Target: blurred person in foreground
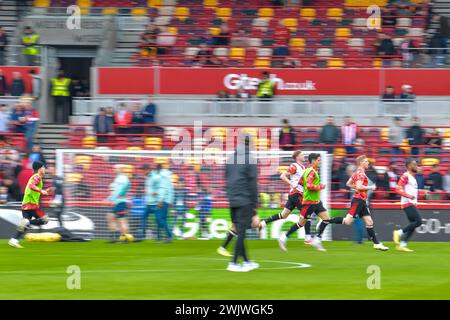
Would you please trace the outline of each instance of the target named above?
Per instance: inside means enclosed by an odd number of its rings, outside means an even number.
[[[122,164],[116,164],[114,168],[116,176],[113,182],[110,186],[111,193],[108,199],[110,201],[114,204],[112,212],[107,214],[108,227],[111,233],[111,238],[110,243],[117,243],[120,236],[126,236],[129,230],[127,217],[128,211],[128,203],[131,201],[127,198],[131,185],[129,178],[126,172],[126,166]],[[125,243],[128,241],[122,241]]]
[[[238,144],[236,149],[232,156],[227,159],[225,170],[226,191],[229,202],[231,214],[231,220],[234,227],[237,238],[234,255],[231,262],[228,265],[227,270],[234,272],[247,272],[259,268],[259,264],[249,260],[246,250],[245,245],[246,230],[252,227],[252,221],[256,227],[259,222],[256,215],[257,198],[258,196],[257,187],[257,171],[256,160],[251,154],[251,141],[249,136],[245,136],[243,141],[238,138]],[[244,262],[241,264],[237,264],[241,257]]]
[[[21,206],[23,218],[20,221],[18,226],[16,235],[9,240],[8,244],[13,247],[18,248],[24,248],[20,245],[19,241],[26,232],[29,225],[41,226],[48,223],[48,217],[40,208],[40,199],[41,195],[47,195],[51,192],[51,188],[43,189],[43,178],[45,174],[45,167],[43,163],[37,161],[32,164],[34,174],[29,180],[27,184]]]
[[[413,234],[415,229],[419,227],[422,223],[422,218],[420,213],[417,208],[418,198],[418,185],[415,176],[418,166],[416,160],[412,159],[408,159],[406,162],[407,171],[401,176],[397,186],[396,191],[401,197],[401,207],[404,211],[410,223],[404,228],[393,231],[393,239],[397,250],[405,252],[414,252],[407,247],[407,242]]]
[[[147,209],[147,214],[155,214],[156,223],[157,227],[156,232],[157,242],[162,242],[161,231],[163,231],[167,234],[164,243],[170,243],[172,240],[172,233],[167,221],[170,206],[173,202],[174,196],[174,192],[172,182],[172,171],[163,168],[162,164],[158,163],[155,170],[151,171],[149,175],[147,176],[145,184],[145,189]]]

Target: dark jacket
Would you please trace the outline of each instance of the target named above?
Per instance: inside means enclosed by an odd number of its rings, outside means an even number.
[[[0,35],[0,51],[4,51],[5,50],[5,46],[8,45],[8,41],[6,33],[2,33],[4,34]]]
[[[282,147],[283,145],[290,144],[295,145],[295,132],[294,128],[290,127],[288,129],[283,127],[280,131],[279,142],[280,146]],[[286,129],[289,132],[285,132]]]
[[[415,95],[412,93],[401,93],[399,97],[399,100],[403,102],[414,102],[415,98]]]
[[[407,129],[407,137],[410,145],[420,145],[424,144],[424,129],[417,125],[414,125]]]
[[[132,124],[136,124],[139,126],[132,126],[131,129],[131,133],[136,134],[140,134],[144,132],[144,127],[139,125],[145,124],[143,112],[139,111],[137,111],[132,113]]]
[[[391,102],[396,100],[396,97],[394,93],[392,94],[390,94],[384,93],[382,97],[382,101],[387,102]]]
[[[94,128],[96,133],[105,133],[114,132],[114,128],[113,119],[112,117],[96,115],[94,121]],[[102,127],[100,124],[103,120],[104,121],[103,128]]]
[[[230,205],[230,207],[235,208],[250,205],[254,208],[256,208],[257,202],[257,171],[256,160],[250,155],[248,151],[238,147],[238,148],[228,161],[225,168],[226,190]]]
[[[25,90],[25,88],[23,80],[19,79],[14,79],[11,86],[11,96],[21,96],[24,94]]]
[[[149,103],[145,108],[144,113],[143,111],[145,125],[146,124],[154,124],[155,122],[156,109],[156,105],[153,103]]]
[[[5,96],[7,92],[7,88],[6,79],[4,75],[1,75],[0,78],[0,96]]]
[[[394,55],[395,53],[395,48],[393,43],[391,39],[383,39],[380,43],[377,49],[377,53],[379,54],[386,55]]]
[[[429,176],[427,180],[427,185],[431,186],[430,187],[430,191],[433,192],[437,190],[443,190],[443,179],[442,175],[438,172],[432,172]]]
[[[322,127],[322,130],[320,134],[320,143],[331,144],[336,144],[338,140],[339,136],[339,130],[335,125],[327,124]]]

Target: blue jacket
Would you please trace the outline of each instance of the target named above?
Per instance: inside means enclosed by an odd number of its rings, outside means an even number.
[[[161,171],[154,170],[147,176],[145,186],[145,200],[147,205],[156,205],[161,202],[164,202],[168,204],[172,204],[174,200],[174,192],[171,178],[172,172],[166,169],[159,170]],[[156,195],[153,194],[156,193]]]

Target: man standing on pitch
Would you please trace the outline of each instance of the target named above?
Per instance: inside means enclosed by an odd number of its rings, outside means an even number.
[[[405,212],[410,223],[405,228],[396,230],[393,231],[393,239],[396,245],[397,250],[405,252],[411,252],[414,250],[407,248],[407,241],[412,235],[415,229],[419,227],[422,223],[422,218],[417,208],[418,186],[415,176],[418,170],[418,166],[416,161],[412,159],[408,159],[406,162],[407,171],[401,176],[397,186],[396,191],[401,197],[401,207]]]
[[[232,156],[227,161],[225,170],[226,190],[230,206],[232,223],[236,226],[237,240],[233,259],[229,264],[227,270],[235,272],[243,272],[250,271],[259,267],[258,264],[249,260],[245,248],[245,240],[246,230],[251,228],[252,218],[254,215],[257,203],[257,173],[256,160],[250,153],[250,138],[245,136],[244,144],[240,143]],[[242,265],[238,264],[238,260],[242,257],[243,261]]]

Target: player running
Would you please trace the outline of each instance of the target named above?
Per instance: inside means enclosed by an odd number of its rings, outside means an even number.
[[[413,250],[407,248],[407,242],[414,232],[414,230],[422,224],[422,218],[417,208],[418,186],[415,176],[418,170],[418,163],[413,159],[408,159],[406,162],[407,171],[401,176],[396,189],[397,194],[401,195],[401,207],[405,212],[410,223],[402,229],[394,230],[393,233],[393,239],[396,245],[397,250],[405,252],[413,252]]]
[[[389,248],[384,246],[382,243],[377,240],[374,229],[374,223],[372,219],[370,211],[367,205],[368,190],[376,190],[376,185],[369,186],[368,179],[365,173],[369,166],[369,160],[365,155],[357,156],[356,163],[358,167],[347,182],[347,186],[355,190],[351,203],[350,209],[348,213],[345,217],[337,217],[329,220],[328,223],[342,224],[351,225],[354,221],[354,217],[357,215],[362,218],[366,226],[366,228],[369,238],[374,243],[373,248],[383,251],[387,251]]]
[[[292,157],[295,162],[291,164],[287,170],[281,174],[280,179],[282,180],[290,186],[290,190],[288,199],[282,212],[262,220],[259,226],[259,230],[261,230],[274,221],[282,219],[286,219],[296,207],[300,212],[302,204],[301,205],[304,189],[304,188],[301,182],[302,177],[306,169],[304,165],[303,165],[305,157],[301,150],[298,150],[293,153]],[[309,219],[305,225],[305,244],[311,244],[312,241],[310,233],[310,227],[311,223]]]
[[[8,243],[11,246],[17,248],[24,248],[20,245],[19,241],[23,236],[30,225],[40,226],[48,223],[48,217],[40,208],[40,199],[41,195],[48,195],[52,188],[43,189],[43,177],[45,174],[45,167],[43,163],[39,161],[35,161],[32,165],[34,173],[29,179],[25,190],[21,208],[23,218],[20,220],[16,235],[15,237],[10,239]]]
[[[305,226],[313,213],[317,214],[322,220],[328,221],[329,217],[327,211],[323,206],[322,201],[320,201],[320,191],[325,189],[325,185],[320,183],[320,178],[317,171],[321,163],[321,155],[317,153],[312,153],[308,155],[308,160],[311,166],[305,170],[301,180],[304,187],[304,191],[300,218],[299,222],[292,226],[287,233],[282,233],[278,241],[281,249],[285,252],[287,250],[286,246],[288,237],[300,228]],[[319,224],[317,234],[312,241],[311,245],[321,251],[326,251],[321,244],[321,236],[329,222],[324,222]]]
[[[126,238],[126,234],[128,234],[128,222],[126,216],[128,212],[128,203],[130,200],[126,198],[131,186],[130,182],[125,170],[125,166],[121,164],[117,164],[115,167],[116,177],[114,181],[111,185],[112,192],[108,199],[110,201],[114,203],[114,206],[112,212],[107,214],[108,227],[111,232],[111,243],[114,243],[118,241],[120,234]]]

